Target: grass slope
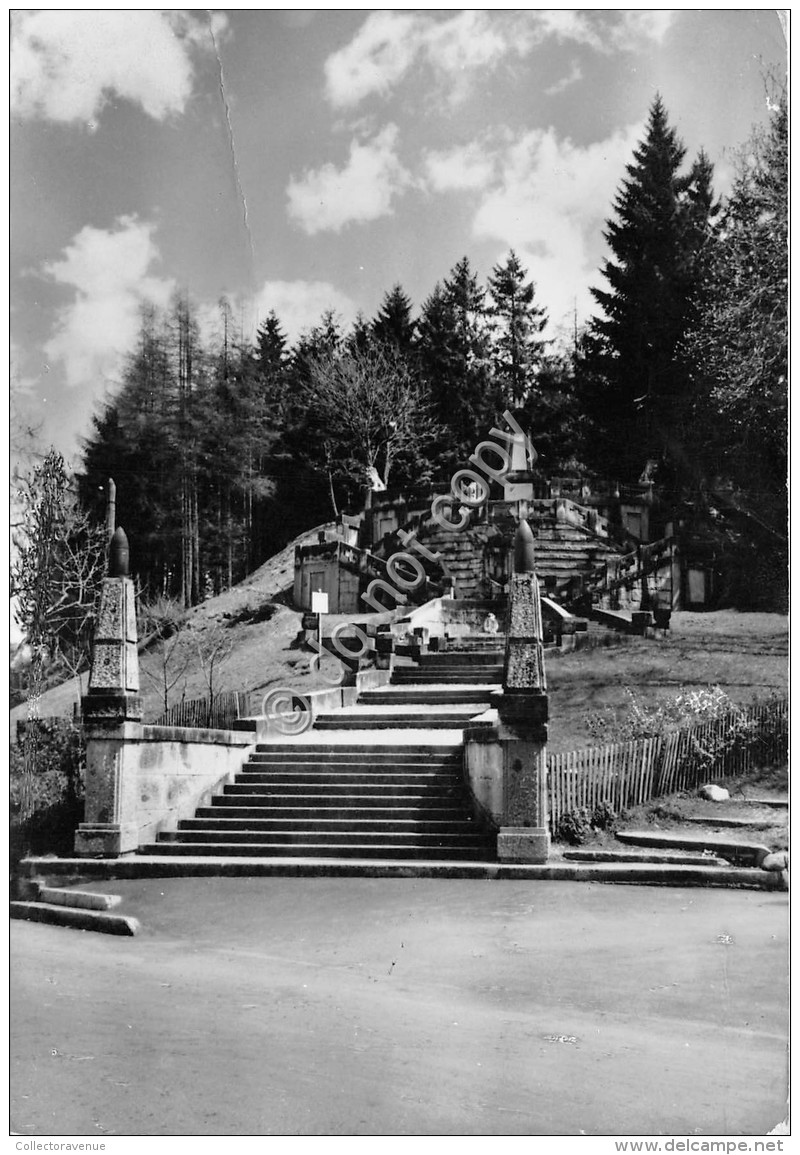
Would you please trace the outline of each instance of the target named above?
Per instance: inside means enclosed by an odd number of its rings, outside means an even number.
[[[550,699],[550,751],[559,752],[591,744],[585,718],[607,707],[625,707],[627,686],[632,688],[650,703],[672,697],[683,687],[721,686],[737,704],[747,704],[772,692],[786,693],[788,684],[788,621],[783,615],[726,610],[709,613],[679,612],[672,615],[672,628],[664,639],[629,638],[619,646],[570,653],[547,659],[547,676]]]

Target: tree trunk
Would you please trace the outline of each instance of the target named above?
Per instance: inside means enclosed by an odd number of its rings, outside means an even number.
[[[200,547],[199,526],[198,499],[196,479],[193,479],[191,498],[191,539],[192,561],[192,605],[198,605],[201,599],[201,585]]]

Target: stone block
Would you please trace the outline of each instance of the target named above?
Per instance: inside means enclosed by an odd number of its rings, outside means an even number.
[[[122,643],[115,641],[95,641],[92,658],[91,681],[92,688],[107,689],[123,689],[123,652]]]
[[[542,864],[547,862],[549,854],[549,836],[546,829],[530,827],[502,827],[498,833],[497,844],[497,857],[500,862],[510,862]]]
[[[122,854],[134,852],[138,846],[138,827],[136,823],[117,824],[105,823],[82,823],[76,832],[74,845],[76,855],[82,857],[117,857]]]
[[[506,690],[526,690],[543,691],[546,687],[543,650],[540,642],[508,640],[503,683]]]
[[[126,622],[124,618],[125,604],[124,578],[105,578],[103,584],[94,635],[96,640],[121,639],[125,636]]]
[[[508,634],[510,638],[540,639],[542,634],[542,622],[540,600],[539,600],[536,575],[532,573],[512,574],[509,595],[509,609]]]
[[[110,689],[106,692],[92,690],[80,700],[84,724],[89,729],[96,727],[115,728],[127,722],[139,722],[143,715],[143,702],[141,697],[135,694],[116,692]]]
[[[546,725],[549,714],[549,702],[548,695],[532,690],[511,691],[507,690],[503,692],[495,692],[489,697],[492,708],[497,710],[500,717],[516,730],[532,729],[539,730],[543,727],[546,741]]]

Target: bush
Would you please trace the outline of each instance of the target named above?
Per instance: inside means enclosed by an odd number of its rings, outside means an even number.
[[[731,714],[738,716],[742,727],[746,725],[745,712],[738,708],[720,686],[701,689],[682,690],[672,698],[654,704],[644,701],[633,688],[626,687],[627,705],[623,712],[611,707],[587,718],[587,728],[598,744],[604,744],[660,736],[669,731],[695,726]]]
[[[556,839],[574,845],[580,845],[590,840],[597,831],[613,828],[619,816],[608,802],[604,800],[591,811],[585,808],[576,809],[568,812],[561,816],[556,826],[555,833]]]
[[[81,728],[67,719],[45,719],[20,724],[17,741],[10,748],[10,850],[13,864],[26,853],[47,854],[72,854],[75,829],[83,818],[85,747]],[[25,742],[32,745],[33,772],[29,782],[25,782]]]

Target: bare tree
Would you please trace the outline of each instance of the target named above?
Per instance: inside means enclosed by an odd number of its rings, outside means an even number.
[[[18,513],[12,533],[11,595],[16,599],[16,616],[32,654],[38,654],[42,664],[59,662],[73,675],[87,667],[96,599],[105,570],[106,533],[103,526],[93,523],[80,507],[74,495],[61,455],[51,448],[40,465],[19,480],[15,496]]]
[[[141,607],[139,614],[143,632],[148,642],[156,642],[151,664],[142,666],[142,672],[153,685],[157,687],[162,698],[164,713],[170,709],[169,697],[171,692],[186,674],[195,655],[185,628],[185,613],[181,603],[176,599],[160,597],[153,602]]]
[[[224,627],[216,623],[209,629],[198,631],[194,640],[195,653],[203,674],[207,689],[207,724],[211,726],[214,707],[221,692],[219,686],[220,670],[231,654],[234,642],[233,635]]]
[[[346,448],[346,455],[360,467],[362,484],[365,477],[377,475],[385,487],[400,454],[430,437],[435,428],[419,386],[402,356],[395,348],[369,343],[365,348],[333,349],[317,355],[310,363],[308,398],[322,427],[330,434],[330,440]]]
[[[20,480],[15,493],[16,516],[12,538],[11,595],[16,601],[15,616],[25,636],[25,644],[29,652],[28,718],[23,745],[23,767],[21,807],[23,821],[32,812],[37,756],[39,705],[47,668],[62,663],[72,675],[87,666],[95,602],[105,568],[106,533],[103,527],[93,524],[81,510],[75,498],[62,456],[52,448],[38,466]]]

